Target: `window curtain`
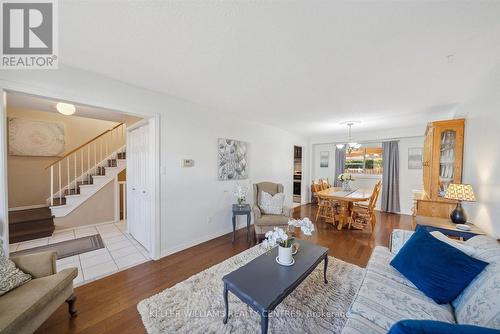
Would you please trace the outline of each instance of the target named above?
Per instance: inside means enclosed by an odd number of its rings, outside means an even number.
[[[393,213],[400,212],[399,180],[399,150],[397,141],[382,142],[383,150],[383,171],[382,200],[381,207],[382,211]]]
[[[343,149],[339,149],[335,146],[335,168],[334,173],[335,171],[334,178],[335,176],[334,183],[333,181],[334,186],[338,187],[342,186],[342,182],[338,180],[338,176],[343,173],[344,173],[345,167],[345,148]]]

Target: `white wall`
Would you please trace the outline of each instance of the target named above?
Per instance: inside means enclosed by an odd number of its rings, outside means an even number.
[[[288,203],[292,202],[293,144],[305,147],[303,179],[309,180],[307,143],[305,139],[276,128],[221,114],[195,104],[161,94],[131,86],[99,75],[63,66],[57,71],[1,71],[0,76],[0,89],[28,92],[43,96],[101,107],[143,116],[160,113],[160,182],[161,254],[167,254],[231,231],[230,204],[235,201],[230,197],[235,182],[217,182],[216,163],[217,137],[227,137],[247,141],[249,145],[249,171],[250,181],[255,182],[267,180],[281,182],[285,185]],[[195,168],[180,168],[180,161],[185,158],[195,159]],[[0,197],[6,193],[5,171],[1,169],[0,174]],[[0,223],[5,221],[7,212],[2,200],[0,207]],[[5,147],[0,144],[0,164],[4,166],[6,155],[1,152]],[[0,117],[2,135],[5,139],[5,117]],[[0,114],[5,116],[3,105]]]
[[[484,81],[475,98],[467,102],[458,112],[457,116],[466,117],[466,122],[463,177],[463,182],[472,184],[477,199],[477,203],[463,203],[470,221],[497,238],[500,238],[500,150],[498,146],[500,142],[500,64],[499,62]]]
[[[408,148],[413,147],[423,147],[424,138],[422,135],[426,129],[417,128],[407,129],[407,134],[412,134],[419,133],[418,136],[396,138],[399,142],[400,176],[400,202],[401,208],[400,213],[405,214],[411,214],[413,190],[422,190],[422,169],[416,170],[412,170],[408,169]],[[334,143],[345,140],[341,138],[315,138],[312,142],[318,141],[333,140],[328,144],[312,144],[312,150],[313,156],[311,160],[311,176],[314,181],[322,177],[328,177],[331,183],[334,178]],[[360,138],[360,142],[367,141],[371,142],[382,141],[389,139],[394,139],[402,134],[399,130],[393,131],[365,133],[357,133],[356,139]],[[382,177],[373,175],[364,176],[356,175],[356,180],[351,184],[355,187],[360,188],[373,188],[376,182],[382,179]],[[319,151],[330,150],[330,161],[328,169],[319,167]],[[380,210],[380,203],[381,199],[380,196],[376,207]]]
[[[263,181],[281,182],[285,187],[286,203],[289,207],[292,203],[293,159],[293,145],[304,143],[301,139],[281,130],[268,126],[250,122],[243,122],[239,119],[213,115],[209,113],[191,111],[186,113],[167,113],[167,194],[166,201],[169,224],[165,236],[167,245],[165,252],[170,253],[194,244],[231,231],[231,204],[235,202],[232,193],[236,185],[235,181],[218,181],[216,165],[217,161],[217,138],[221,137],[232,138],[248,142],[249,180],[239,182],[249,186],[253,183]],[[181,159],[192,159],[196,162],[194,168],[180,168]],[[241,224],[246,224],[245,217],[239,217]]]

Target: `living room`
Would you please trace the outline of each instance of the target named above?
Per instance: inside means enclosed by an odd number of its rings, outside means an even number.
[[[458,299],[436,304],[406,275],[389,264],[396,248],[393,238],[410,239],[416,228],[416,203],[424,189],[426,127],[434,122],[464,119],[460,172],[453,175],[453,185],[471,185],[476,202],[465,202],[458,215],[488,236],[490,245],[500,237],[498,194],[498,159],[493,148],[498,141],[500,72],[499,3],[490,1],[424,2],[419,1],[358,3],[337,1],[183,3],[179,2],[101,2],[98,10],[87,2],[60,2],[57,7],[58,69],[0,69],[0,88],[4,94],[18,92],[60,101],[93,106],[154,119],[156,132],[154,170],[155,212],[151,212],[153,260],[75,288],[69,285],[55,301],[21,319],[14,312],[0,321],[2,332],[83,332],[259,332],[266,322],[270,332],[346,332],[370,322],[382,333],[403,319],[436,320],[464,327],[471,325],[499,330],[499,315],[473,321],[459,314]],[[309,243],[295,248],[294,264],[276,262],[277,253],[260,273],[291,272],[275,282],[288,283],[282,291],[292,294],[271,305],[275,312],[261,319],[270,309],[255,311],[235,294],[238,276],[227,276],[229,317],[224,325],[224,277],[267,253],[266,232],[292,221],[296,238]],[[359,306],[366,286],[385,273],[417,295],[429,316],[405,311],[379,325]],[[4,252],[8,255],[7,169],[0,168],[0,228]],[[26,311],[33,300],[12,297],[40,281],[39,273],[26,269],[31,280],[0,296],[0,311],[22,300]],[[377,181],[382,181],[379,197],[368,215],[359,214],[359,224],[351,220],[350,203],[356,196],[368,204]],[[302,146],[301,205],[289,211],[293,204],[294,146]],[[364,149],[363,172],[337,173],[336,147],[342,145],[345,160],[360,161],[357,151]],[[274,222],[270,224],[262,207],[261,182],[276,185],[263,190],[280,204]],[[2,103],[0,122],[2,131],[0,163],[5,167],[8,155],[7,110]],[[374,159],[390,162],[393,150],[379,150],[386,142],[398,142],[398,163],[371,173]],[[446,217],[456,208],[459,199],[444,199],[445,193],[432,199],[431,209],[448,203]],[[468,257],[490,263],[479,276],[496,270],[498,261],[477,251]],[[328,183],[324,191],[327,201],[315,203],[311,186],[320,181]],[[499,314],[498,300],[484,295],[484,306]],[[464,244],[479,250],[482,246],[472,238]],[[321,204],[326,204],[325,217],[316,218]],[[78,317],[68,316],[65,299]],[[399,182],[384,182],[397,171]],[[338,183],[340,173],[355,180]],[[300,269],[302,279],[287,281]],[[23,319],[30,319],[33,327],[23,327]],[[316,260],[299,261],[309,253]],[[441,188],[439,176],[429,178]],[[450,239],[455,249],[465,245]],[[370,266],[373,259],[387,262]],[[327,279],[322,278],[325,258]],[[377,295],[375,303],[389,298]],[[402,294],[394,289],[387,296]],[[401,324],[392,333],[402,333]],[[25,264],[15,260],[18,270]],[[262,282],[261,289],[273,288]],[[338,191],[346,191],[340,201]],[[383,274],[372,270],[386,268]]]

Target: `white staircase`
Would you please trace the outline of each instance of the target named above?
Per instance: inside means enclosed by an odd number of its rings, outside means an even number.
[[[115,180],[118,174],[126,168],[126,158],[125,145],[126,137],[124,124],[120,124],[98,136],[70,152],[48,167],[50,170],[50,196],[47,200],[53,216],[58,217],[64,217],[84,203],[101,189],[109,183]]]

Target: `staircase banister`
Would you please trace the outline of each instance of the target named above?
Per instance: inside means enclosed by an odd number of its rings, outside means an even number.
[[[45,169],[47,169],[61,161],[65,159],[65,158],[81,149],[91,143],[110,132],[123,125],[125,124],[123,123],[119,123],[119,124],[112,128],[107,130],[93,138],[89,140],[83,144],[74,149],[67,153],[66,153],[61,157],[46,167]]]

